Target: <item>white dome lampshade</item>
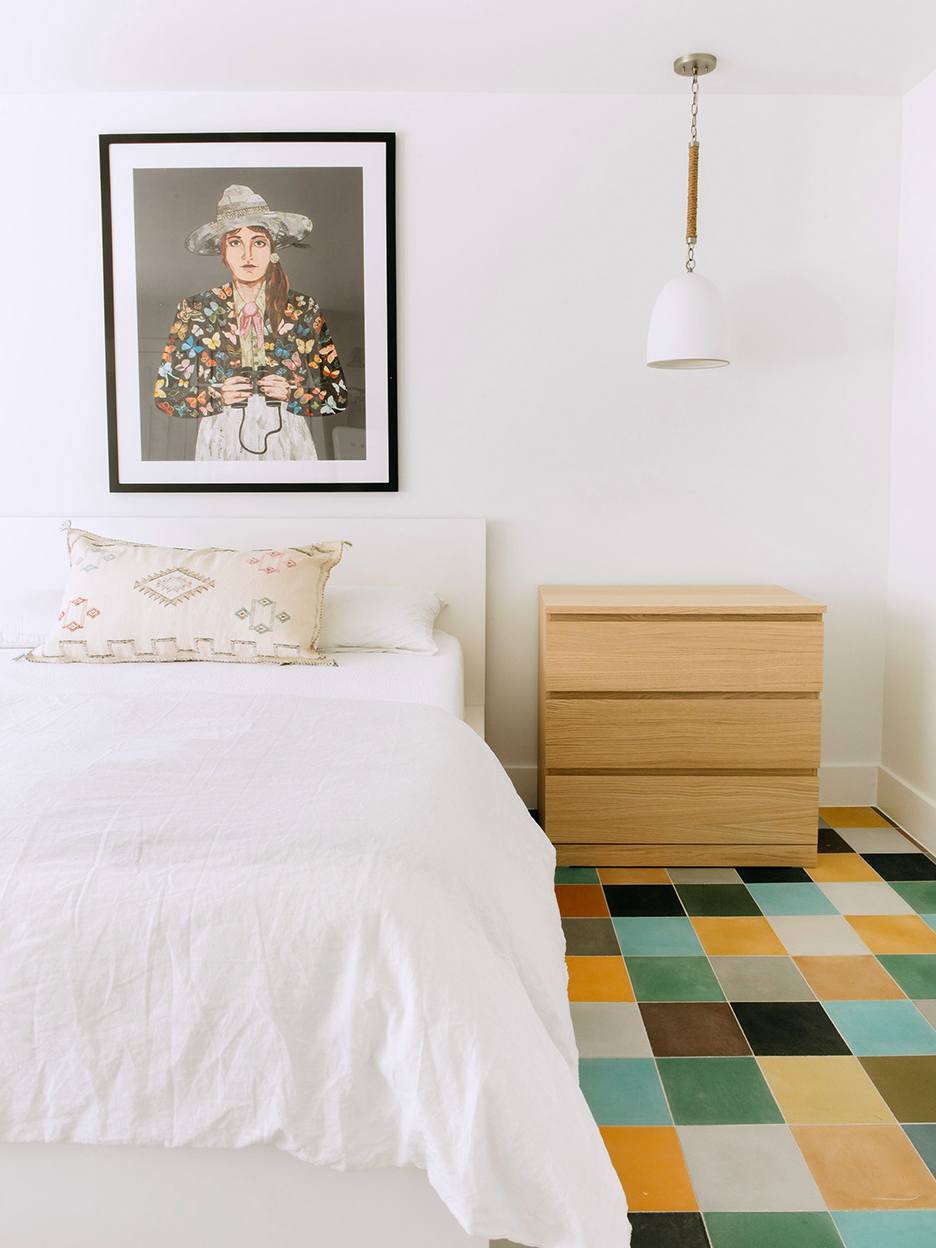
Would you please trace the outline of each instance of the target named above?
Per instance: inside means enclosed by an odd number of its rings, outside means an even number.
[[[727,315],[724,303],[715,285],[708,279],[694,272],[688,272],[671,279],[659,294],[652,311],[647,344],[647,365],[654,368],[667,369],[691,369],[721,367],[729,364]]]

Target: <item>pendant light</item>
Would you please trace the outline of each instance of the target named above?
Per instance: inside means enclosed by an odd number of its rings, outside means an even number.
[[[720,367],[729,364],[727,320],[724,304],[718,291],[711,281],[695,272],[695,259],[699,144],[697,136],[699,77],[715,70],[716,57],[709,54],[694,54],[679,58],[673,63],[676,74],[692,78],[691,131],[689,158],[686,273],[674,278],[663,288],[654,305],[648,334],[647,363],[649,367],[664,369],[687,369]]]

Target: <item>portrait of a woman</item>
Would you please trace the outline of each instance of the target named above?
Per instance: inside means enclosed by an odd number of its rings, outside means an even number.
[[[157,406],[168,415],[199,421],[194,459],[255,461],[316,460],[316,450],[306,417],[334,415],[347,408],[348,394],[337,351],[315,299],[291,289],[279,252],[302,243],[312,230],[312,220],[300,214],[273,210],[249,187],[237,184],[226,187],[218,206],[216,219],[190,232],[184,244],[195,255],[218,256],[231,275],[228,282],[180,301],[156,377],[155,396]]]

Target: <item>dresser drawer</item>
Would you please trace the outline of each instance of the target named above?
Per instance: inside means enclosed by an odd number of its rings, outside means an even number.
[[[816,697],[790,698],[634,697],[576,698],[548,697],[545,703],[545,763],[547,768],[602,769],[816,769],[819,764],[821,702]]]
[[[814,692],[822,687],[822,620],[773,618],[753,620],[680,617],[631,619],[551,616],[546,627],[545,686],[552,691],[632,690],[641,691],[759,691]]]
[[[818,778],[807,776],[620,776],[546,775],[546,833],[553,842],[653,844],[799,844],[815,846]]]

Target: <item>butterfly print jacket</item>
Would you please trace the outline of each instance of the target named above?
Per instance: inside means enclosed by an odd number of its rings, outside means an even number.
[[[219,386],[241,366],[240,341],[231,284],[184,299],[178,307],[158,372],[155,388],[156,405],[167,414],[195,418],[219,413],[223,409]],[[292,385],[287,410],[302,416],[336,414],[347,407],[347,389],[336,350],[317,304],[310,297],[290,290],[282,319],[276,327],[264,322],[264,349],[267,370],[288,378]]]

